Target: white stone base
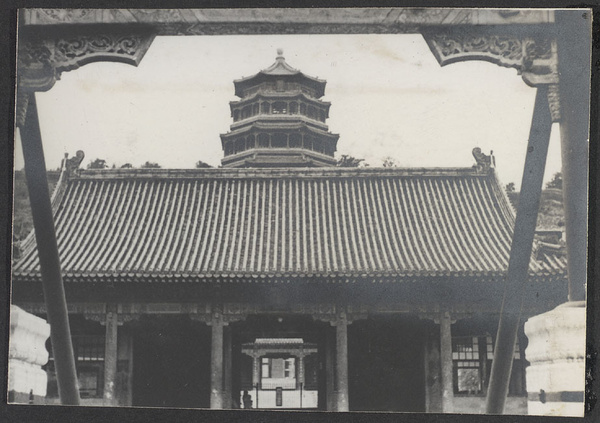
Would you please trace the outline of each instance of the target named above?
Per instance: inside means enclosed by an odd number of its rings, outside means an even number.
[[[27,312],[11,304],[8,373],[8,388],[9,392],[28,394],[32,393],[37,396],[45,396],[47,388],[47,373],[40,367],[48,362],[48,354],[45,345],[50,333],[50,327],[44,320]]]
[[[42,370],[40,366],[22,361],[21,360],[9,359],[8,390],[27,394],[32,393],[37,396],[45,396],[47,392],[47,375],[46,371]]]
[[[528,415],[583,416],[584,412],[586,324],[585,302],[572,302],[563,304],[551,311],[531,318],[525,324],[525,333],[529,339],[529,344],[525,352],[527,360],[531,363],[526,372],[526,376],[528,395]]]

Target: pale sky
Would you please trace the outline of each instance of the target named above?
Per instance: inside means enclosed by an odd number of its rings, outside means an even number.
[[[493,149],[500,180],[520,185],[536,89],[527,86],[515,70],[480,61],[464,62],[440,68],[421,35],[245,35],[235,36],[157,37],[138,67],[117,63],[94,63],[64,74],[51,90],[37,95],[41,129],[48,169],[57,169],[65,152],[72,156],[81,148],[86,154],[82,167],[98,157],[118,167],[128,162],[138,166],[147,161],[157,162],[164,168],[192,168],[198,159],[218,167],[223,156],[219,135],[228,131],[231,124],[229,102],[235,100],[233,80],[252,75],[275,62],[277,48],[282,48],[288,64],[308,75],[327,80],[324,99],[332,103],[328,124],[331,132],[340,134],[337,155],[346,154],[365,159],[372,167],[379,166],[385,157],[392,157],[402,167],[469,167],[473,165],[472,148],[478,146],[487,154]],[[560,149],[557,125],[552,132],[545,181],[560,170]],[[22,148],[17,141],[14,167],[23,168]]]

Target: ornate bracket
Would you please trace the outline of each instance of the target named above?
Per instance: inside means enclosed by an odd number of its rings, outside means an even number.
[[[250,314],[255,308],[251,306],[239,304],[228,303],[226,304],[216,304],[211,306],[207,304],[202,306],[198,306],[195,310],[191,310],[189,314],[192,320],[203,322],[210,326],[217,324],[225,326],[237,321],[245,320],[248,314]]]
[[[59,36],[54,37],[46,34],[41,35],[26,32],[20,36],[17,57],[17,78],[18,84],[17,107],[17,126],[22,127],[25,121],[25,113],[27,109],[28,96],[32,93],[38,91],[47,91],[59,80],[62,72],[76,69],[88,63],[103,61],[120,62],[137,66],[150,46],[155,35],[144,27],[134,28],[126,32],[101,28],[89,28],[84,31],[66,31]]]
[[[366,319],[368,316],[368,309],[364,306],[359,306],[351,305],[343,306],[331,304],[320,304],[314,305],[314,309],[309,311],[314,320],[329,322],[332,326],[336,326],[340,322],[345,322],[347,325],[357,320]]]
[[[550,85],[548,99],[554,122],[560,121],[560,112],[558,92],[557,45],[555,35],[523,35],[517,30],[513,33],[506,32],[500,33],[492,33],[474,28],[433,28],[422,32],[423,36],[438,62],[441,66],[469,60],[482,60],[491,62],[504,67],[508,67],[517,69],[525,83],[533,87],[544,85]]]
[[[434,323],[439,325],[441,319],[444,314],[448,314],[451,319],[451,323],[454,324],[459,320],[471,318],[473,315],[473,313],[461,312],[457,312],[439,311],[437,312],[420,312],[418,315],[420,319],[432,320]]]

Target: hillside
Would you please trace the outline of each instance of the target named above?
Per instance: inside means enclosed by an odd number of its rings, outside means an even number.
[[[32,229],[33,225],[28,191],[24,171],[15,171],[14,176],[14,199],[13,208],[14,212],[13,221],[13,251],[14,259],[18,259],[19,255],[18,241],[25,239]],[[49,188],[51,195],[60,175],[60,171],[48,171],[47,175]]]

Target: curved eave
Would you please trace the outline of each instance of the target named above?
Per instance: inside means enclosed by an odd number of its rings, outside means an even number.
[[[329,110],[331,102],[318,99],[307,96],[305,93],[295,91],[293,92],[287,91],[285,92],[277,92],[267,95],[263,92],[258,92],[250,96],[237,100],[231,101],[229,102],[230,108],[237,106],[242,106],[257,100],[257,99],[268,100],[293,100],[301,98],[306,101],[319,106],[325,106]]]
[[[259,121],[255,121],[224,134],[220,134],[223,148],[224,147],[223,143],[232,138],[240,135],[248,133],[254,129],[259,130],[279,130],[283,131],[296,130],[305,130],[316,135],[327,137],[333,140],[339,140],[339,134],[331,133],[315,125],[312,125],[306,122],[283,122],[285,121],[280,122],[281,126],[275,127],[270,124],[271,122],[263,124]]]
[[[420,282],[436,279],[447,281],[466,279],[497,283],[506,277],[506,272],[495,271],[487,272],[393,272],[367,272],[303,273],[217,273],[195,274],[180,273],[168,274],[128,271],[124,272],[89,273],[69,272],[63,274],[64,283],[86,283],[90,282],[111,283],[235,283],[357,283],[397,283]],[[543,272],[530,272],[528,277],[530,282],[543,282],[551,280],[559,280],[568,278],[565,271],[545,271]],[[13,281],[20,282],[41,282],[41,274],[37,272],[22,273],[16,272],[13,276]]]
[[[302,83],[315,89],[316,91],[316,97],[319,98],[325,95],[325,91],[326,81],[311,77],[299,72],[292,74],[280,74],[282,75],[267,74],[262,71],[254,75],[246,78],[235,80],[234,79],[235,95],[241,98],[244,96],[243,91],[253,86],[258,85],[263,82],[282,78],[289,79],[297,79],[299,83]]]

